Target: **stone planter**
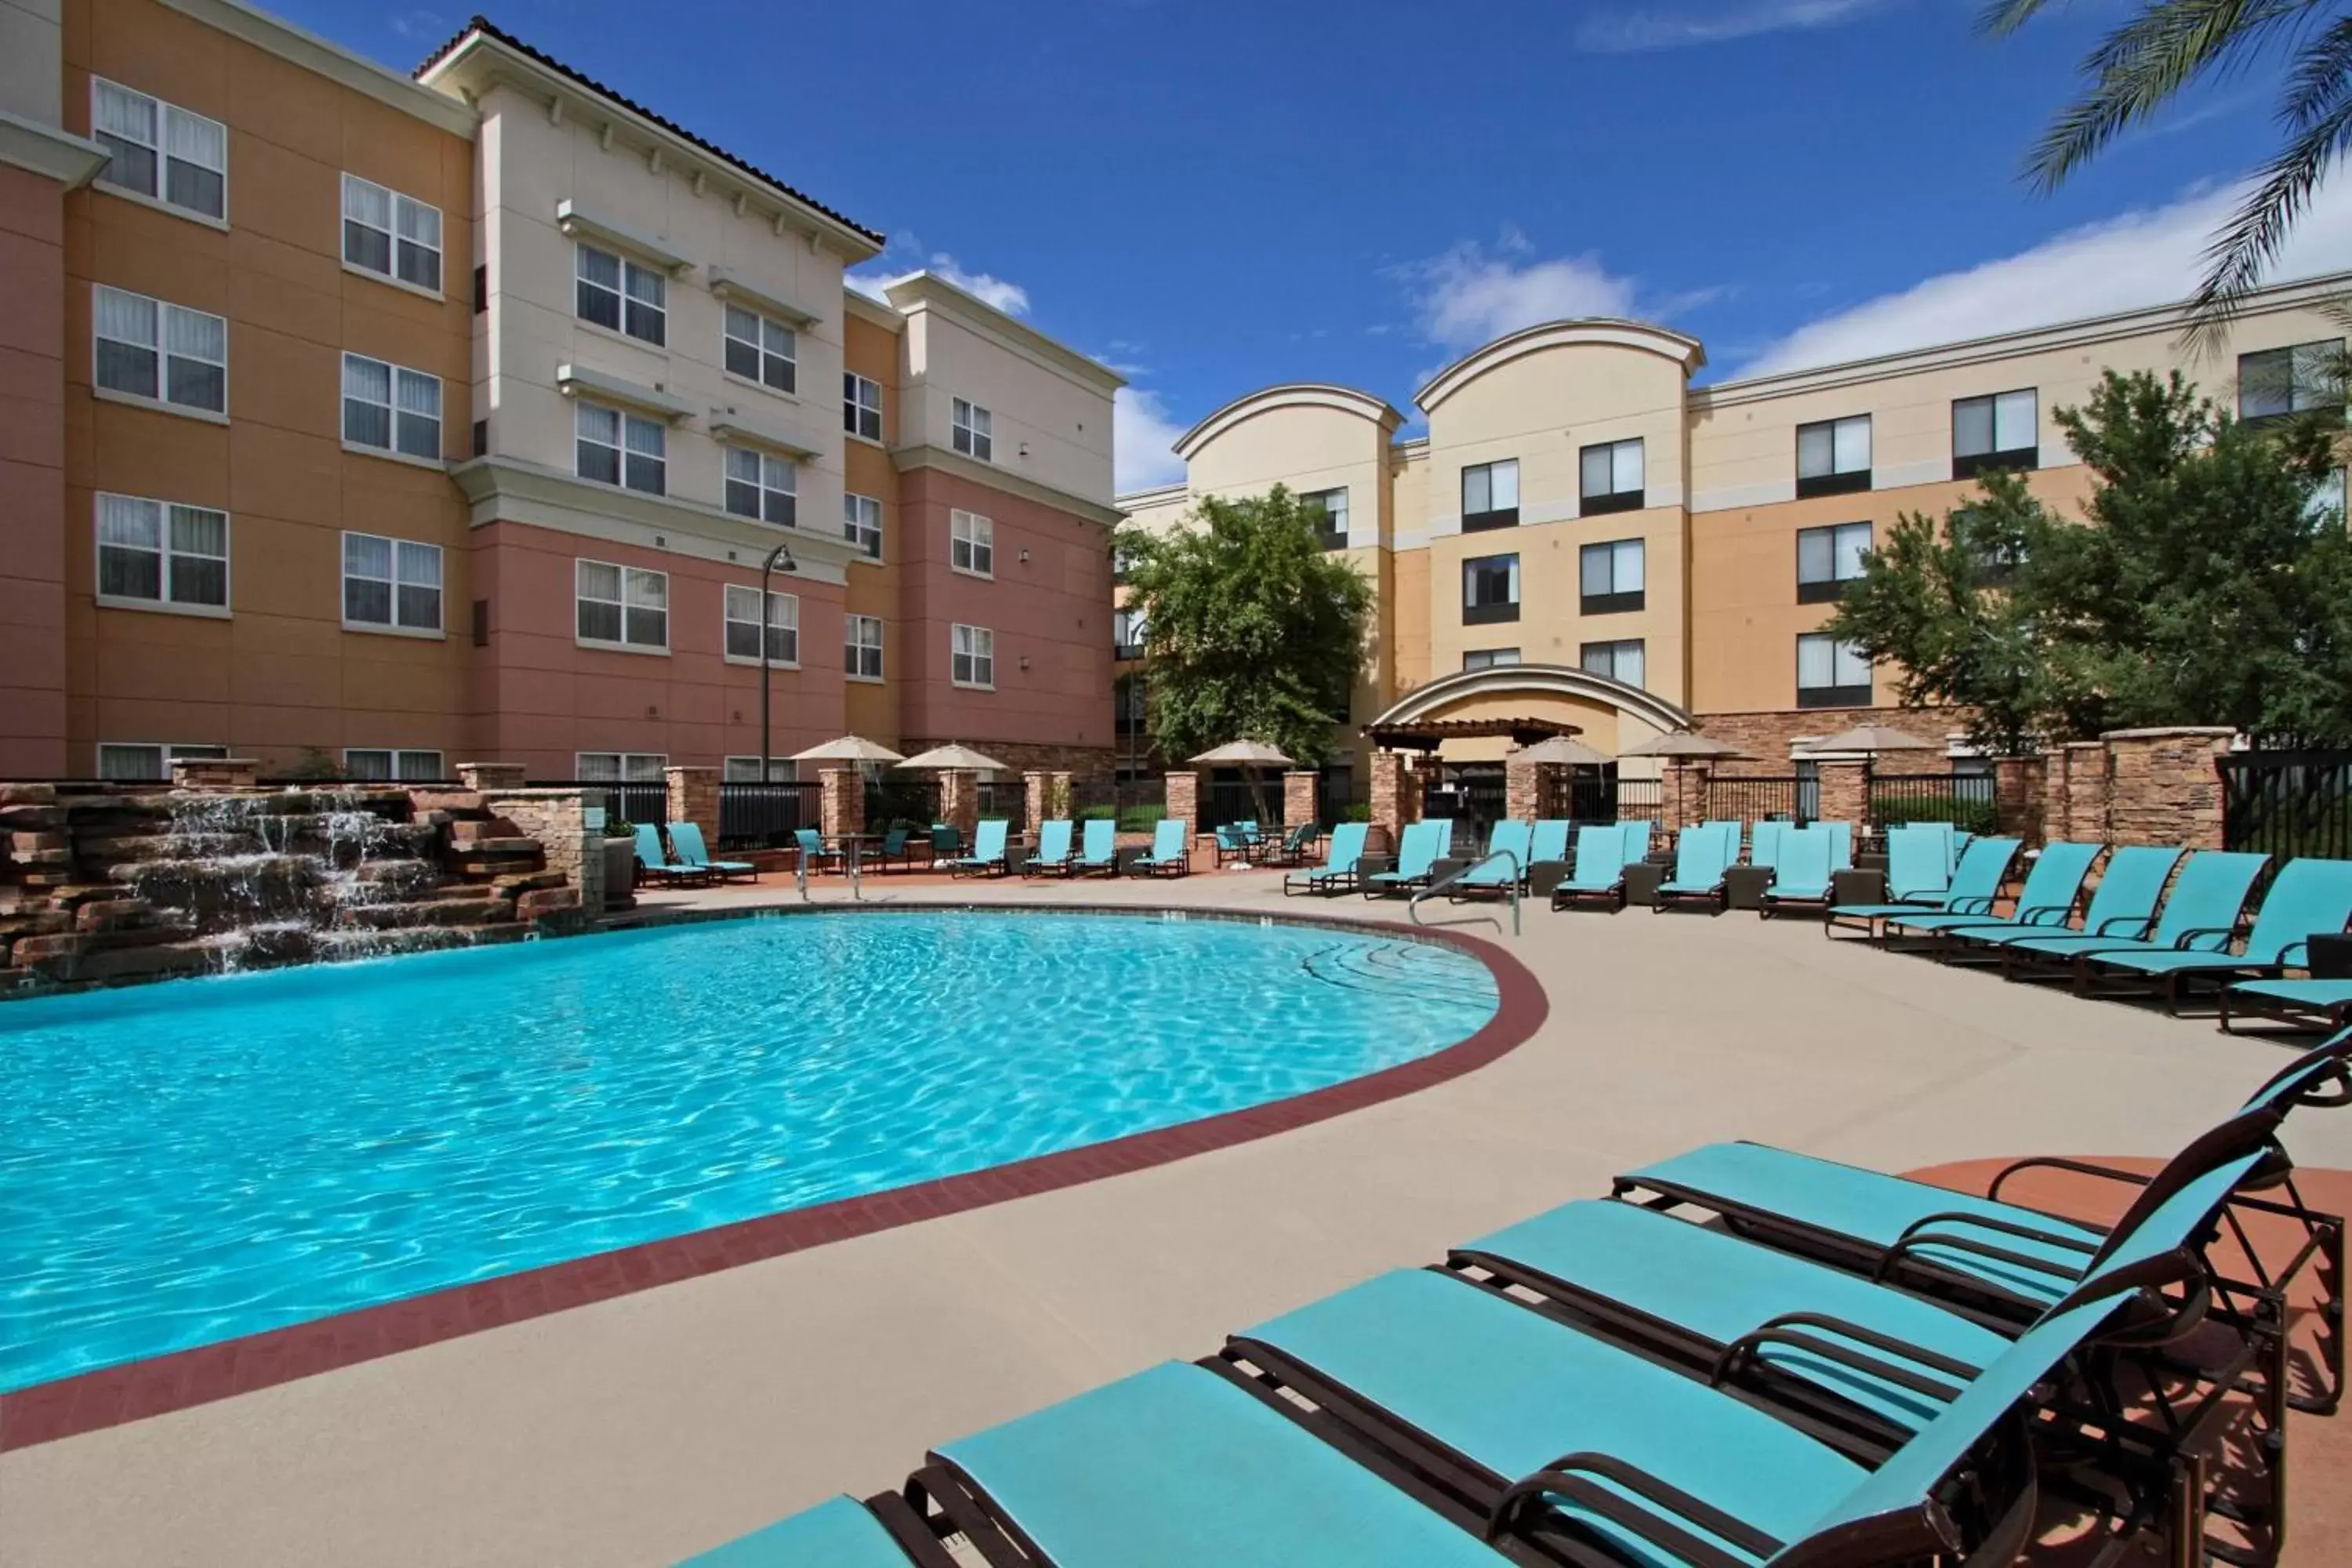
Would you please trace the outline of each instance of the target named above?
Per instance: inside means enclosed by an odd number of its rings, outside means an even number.
[[[608,910],[632,908],[636,861],[634,838],[607,837],[603,843],[604,906]]]

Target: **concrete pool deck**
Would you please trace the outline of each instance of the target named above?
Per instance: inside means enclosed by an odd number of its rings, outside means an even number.
[[[239,1396],[0,1454],[0,1563],[663,1563],[826,1496],[895,1486],[927,1447],[1153,1363],[1213,1351],[1225,1332],[1569,1198],[1602,1194],[1612,1173],[1715,1138],[1750,1137],[1892,1170],[2041,1152],[2163,1155],[2208,1125],[2289,1057],[2279,1044],[2218,1035],[2208,1019],[2176,1020],[1824,940],[1811,921],[1551,912],[1528,907],[1523,936],[1500,938],[1548,992],[1550,1016],[1524,1045],[1467,1075],[1345,1116],[1152,1168],[875,1233],[441,1342]],[[1280,912],[1286,906],[1271,874],[1206,872],[1181,880],[1069,884],[869,877],[866,901],[1110,902]],[[2352,1167],[2352,1118],[2306,1110],[2286,1134],[2301,1164]],[[2299,1516],[2335,1491],[2313,1436],[2341,1423],[2305,1423],[2294,1562],[2326,1562]],[[759,887],[646,898],[647,909],[797,903],[788,879]],[[1402,908],[1344,898],[1329,912],[1401,920]],[[836,879],[824,879],[815,901],[847,902]],[[1466,908],[1424,910],[1434,921],[1476,917]]]

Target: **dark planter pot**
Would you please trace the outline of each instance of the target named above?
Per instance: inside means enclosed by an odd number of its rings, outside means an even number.
[[[604,902],[607,909],[624,909],[632,905],[636,865],[634,838],[608,838],[604,841]]]

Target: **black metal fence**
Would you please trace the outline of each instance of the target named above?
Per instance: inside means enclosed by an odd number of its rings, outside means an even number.
[[[980,781],[977,784],[977,801],[978,816],[982,818],[1003,818],[1015,825],[1016,828],[1025,825],[1027,805],[1025,779],[1014,778],[1002,781]]]
[[[866,787],[865,821],[869,831],[880,832],[895,822],[926,827],[940,820],[940,787],[938,781],[899,777],[882,781],[869,781]]]
[[[2297,856],[2352,859],[2352,749],[2259,750],[2227,754],[2217,760],[2222,795],[2224,847],[2263,852],[2280,859]]]
[[[1991,834],[2000,828],[1994,778],[1989,773],[1945,773],[1915,774],[1871,774],[1869,784],[1867,809],[1870,821],[1881,826],[1916,822],[1949,822],[1964,832]]]
[[[668,792],[666,781],[601,781],[561,780],[557,781],[532,781],[529,787],[576,789],[583,791],[587,806],[603,806],[608,826],[617,823],[663,823],[668,818]]]
[[[1457,830],[1475,833],[1481,840],[1490,826],[1507,814],[1507,790],[1505,766],[1499,763],[1450,765],[1424,791],[1422,809],[1423,817],[1448,817],[1456,821]]]
[[[1795,776],[1710,776],[1706,788],[1706,815],[1708,819],[1752,821],[1773,820],[1811,821],[1819,809],[1814,781]]]
[[[719,796],[719,836],[723,847],[779,847],[791,841],[798,828],[821,828],[821,784],[814,782],[722,782]]]
[[[1606,817],[1596,816],[1589,820],[1606,822],[1637,820],[1658,822],[1664,816],[1664,785],[1660,779],[1621,779],[1614,782],[1613,815]]]

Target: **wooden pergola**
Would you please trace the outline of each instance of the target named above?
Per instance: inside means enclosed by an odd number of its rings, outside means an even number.
[[[1580,726],[1563,721],[1533,717],[1430,720],[1364,726],[1363,731],[1379,749],[1435,753],[1445,741],[1507,737],[1517,746],[1528,746],[1556,736],[1572,736],[1581,732]]]

